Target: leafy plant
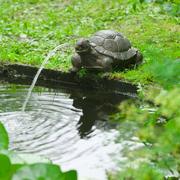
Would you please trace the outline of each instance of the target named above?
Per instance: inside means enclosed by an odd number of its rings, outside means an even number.
[[[180,92],[179,88],[175,88],[168,91],[161,88],[149,88],[145,91],[144,104],[141,109],[139,106],[128,102],[122,104],[120,107],[121,112],[115,115],[115,119],[118,120],[135,121],[137,128],[133,133],[144,143],[143,147],[139,149],[129,153],[128,156],[131,162],[127,167],[125,171],[119,173],[115,178],[122,179],[155,179],[164,179],[164,177],[169,176],[176,178],[180,176],[180,130],[179,132],[180,124]],[[138,159],[142,159],[141,163],[132,166],[132,162]]]
[[[24,166],[17,170],[15,174],[14,174],[12,179],[15,180],[23,180],[27,178],[28,176],[28,180],[33,180],[37,179],[46,180],[66,180],[70,179],[75,180],[77,179],[76,173],[75,171],[71,171],[64,173],[60,170],[59,166],[50,164],[46,164],[36,163],[37,164],[28,165]]]
[[[8,137],[6,130],[3,125],[4,124],[0,123],[0,149],[8,149],[9,140]]]
[[[25,180],[23,179],[30,180],[77,180],[77,175],[76,171],[73,170],[65,172],[62,172],[59,166],[53,164],[48,160],[44,158],[27,154],[20,154],[7,150],[8,148],[8,144],[9,140],[8,139],[8,135],[2,123],[0,123],[0,179],[3,180]]]

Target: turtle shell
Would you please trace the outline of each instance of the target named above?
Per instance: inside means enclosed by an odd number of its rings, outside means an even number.
[[[124,37],[121,33],[116,32],[112,30],[102,30],[97,32],[89,39],[89,40],[92,47],[98,52],[104,55],[106,55],[114,58],[115,59],[125,60],[129,59],[135,55],[137,50],[133,48],[131,48],[131,44],[128,39]]]

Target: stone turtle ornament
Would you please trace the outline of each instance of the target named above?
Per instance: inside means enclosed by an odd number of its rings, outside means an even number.
[[[92,36],[88,39],[81,38],[77,43],[76,42],[75,49],[76,53],[73,55],[72,60],[72,66],[73,66],[71,70],[73,72],[78,72],[81,68],[92,69],[100,70],[105,72],[110,71],[114,68],[124,69],[127,68],[133,67],[140,64],[142,61],[143,57],[141,53],[135,48],[132,47],[130,41],[120,33],[112,30],[102,30],[97,32]]]

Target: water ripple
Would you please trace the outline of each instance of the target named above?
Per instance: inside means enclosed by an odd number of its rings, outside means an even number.
[[[101,97],[97,97],[89,93],[90,98],[84,93],[77,91],[69,93],[61,92],[51,90],[43,88],[35,88],[30,99],[26,112],[21,112],[20,109],[26,96],[27,86],[20,86],[12,87],[8,85],[0,85],[0,119],[4,124],[10,136],[10,149],[20,152],[29,153],[46,156],[56,163],[60,164],[63,170],[72,169],[77,169],[81,177],[87,177],[94,180],[102,180],[106,179],[106,171],[115,168],[116,164],[112,159],[113,155],[118,155],[122,148],[122,144],[116,144],[115,141],[119,133],[109,125],[107,121],[103,120],[108,117],[108,111],[112,108],[109,104],[111,99],[100,99]],[[96,100],[99,98],[100,101]]]

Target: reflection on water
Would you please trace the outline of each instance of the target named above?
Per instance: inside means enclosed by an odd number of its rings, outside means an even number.
[[[84,91],[77,89],[65,89],[57,90],[35,87],[27,108],[26,112],[21,112],[21,108],[29,86],[2,84],[0,86],[0,119],[4,124],[10,136],[10,149],[20,152],[42,155],[46,156],[55,163],[60,164],[63,170],[74,169],[78,171],[80,179],[84,179],[84,177],[95,180],[106,180],[106,171],[116,169],[117,166],[115,158],[124,162],[121,153],[127,141],[125,140],[120,144],[116,143],[116,140],[119,135],[119,131],[117,131],[115,125],[109,122],[108,116],[116,111],[116,105],[128,98],[127,96],[114,94],[106,92],[90,91]],[[128,144],[129,148],[132,144]]]

